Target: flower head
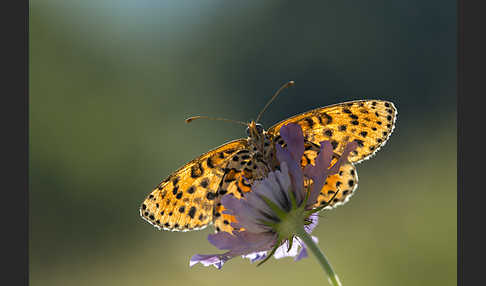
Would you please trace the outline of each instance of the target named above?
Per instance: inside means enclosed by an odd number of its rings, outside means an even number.
[[[280,163],[280,169],[269,173],[267,177],[252,184],[252,192],[247,193],[244,198],[239,199],[230,195],[225,196],[220,200],[225,208],[224,213],[233,215],[237,222],[230,223],[235,229],[232,233],[224,232],[208,235],[208,241],[219,249],[228,251],[222,254],[194,255],[190,261],[190,266],[200,263],[206,266],[212,265],[220,269],[226,261],[237,256],[248,258],[252,262],[261,260],[260,264],[272,256],[276,258],[293,257],[297,261],[307,256],[306,246],[299,237],[299,233],[306,232],[310,234],[317,224],[318,218],[316,210],[312,208],[328,176],[337,173],[341,165],[346,162],[350,151],[357,147],[355,142],[348,144],[339,160],[329,169],[333,153],[332,145],[327,141],[321,142],[320,152],[313,165],[309,164],[303,170],[300,163],[304,152],[304,139],[301,127],[292,123],[280,128],[280,134],[287,145],[285,149],[276,144],[277,158]],[[311,189],[304,189],[304,178],[312,179]],[[315,243],[318,238],[312,237]]]

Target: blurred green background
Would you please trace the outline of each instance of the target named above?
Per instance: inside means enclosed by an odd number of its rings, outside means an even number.
[[[186,233],[158,231],[139,217],[139,205],[152,188],[181,165],[202,153],[227,141],[246,136],[243,127],[222,122],[202,121],[187,125],[183,120],[192,115],[209,115],[247,121],[253,119],[278,87],[290,79],[297,84],[283,93],[264,115],[262,123],[267,127],[290,116],[313,108],[356,99],[384,99],[393,101],[398,109],[398,124],[387,145],[372,159],[358,165],[360,183],[358,191],[349,203],[325,214],[315,232],[321,246],[345,285],[456,285],[457,222],[456,213],[456,2],[432,0],[390,1],[246,1],[48,0],[31,0],[30,7],[30,285],[227,285],[328,285],[317,262],[312,256],[295,264],[292,259],[274,260],[259,268],[240,258],[232,259],[220,271],[198,265],[190,270],[188,263],[192,254],[220,252],[205,239],[212,229]]]

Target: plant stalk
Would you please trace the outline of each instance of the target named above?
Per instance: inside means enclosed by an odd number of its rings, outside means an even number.
[[[332,267],[324,254],[313,240],[311,236],[302,228],[297,232],[297,236],[302,239],[306,246],[315,256],[326,273],[327,273],[330,284],[334,286],[342,286],[342,285],[337,275],[334,271]]]

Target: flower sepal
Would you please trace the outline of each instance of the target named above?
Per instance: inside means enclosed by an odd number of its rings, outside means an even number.
[[[307,212],[305,208],[309,194],[309,190],[301,204],[297,205],[293,191],[289,190],[288,192],[291,202],[291,206],[290,210],[286,211],[264,196],[260,196],[263,201],[267,204],[270,209],[272,209],[274,218],[277,222],[261,221],[263,224],[271,227],[278,237],[277,242],[268,255],[256,265],[259,266],[266,262],[285,242],[288,242],[287,252],[290,252],[292,248],[294,239],[301,231],[303,225],[308,225],[312,224],[312,220],[308,217],[314,213]]]

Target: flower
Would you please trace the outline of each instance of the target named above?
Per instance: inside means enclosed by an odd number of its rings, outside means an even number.
[[[276,258],[293,257],[297,261],[307,256],[307,248],[301,237],[306,236],[308,243],[317,243],[317,238],[312,236],[312,241],[308,236],[317,225],[318,217],[316,213],[320,209],[312,209],[323,186],[327,177],[338,172],[341,165],[346,162],[350,151],[357,147],[356,141],[348,144],[339,160],[329,169],[333,153],[332,145],[327,141],[322,141],[319,154],[315,166],[310,164],[302,169],[300,163],[304,150],[304,139],[301,127],[297,124],[292,123],[280,128],[280,134],[287,145],[285,149],[276,144],[276,154],[280,164],[280,169],[269,173],[267,177],[252,184],[252,192],[247,193],[244,198],[238,199],[231,195],[224,196],[220,201],[225,208],[224,213],[233,215],[237,222],[230,223],[235,229],[232,233],[224,232],[208,235],[208,241],[221,250],[227,250],[224,254],[194,255],[190,260],[190,266],[200,263],[205,266],[213,266],[220,269],[226,261],[234,257],[238,256],[262,263],[272,256]],[[309,191],[304,188],[304,177],[313,181]]]

